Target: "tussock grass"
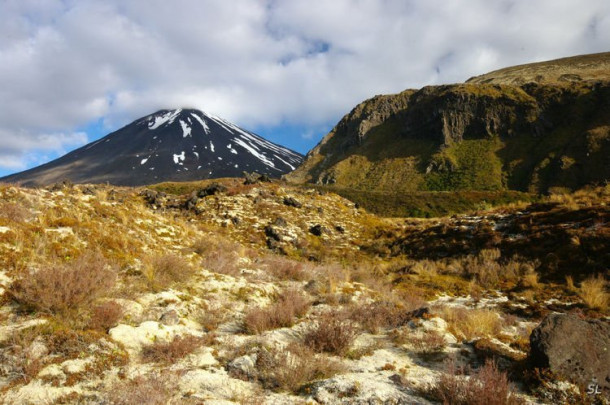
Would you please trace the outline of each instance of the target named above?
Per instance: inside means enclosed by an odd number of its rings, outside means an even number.
[[[145,258],[142,272],[145,278],[147,285],[152,291],[157,292],[176,284],[185,282],[191,278],[195,273],[195,269],[191,265],[184,257],[173,254],[164,254]]]
[[[310,348],[298,343],[292,343],[284,349],[270,348],[262,348],[258,353],[256,364],[257,376],[258,381],[266,388],[278,391],[283,391],[298,392],[305,384],[316,380],[329,378],[343,371],[344,367],[340,363],[325,356],[313,352]]]
[[[502,321],[498,313],[488,309],[468,309],[457,307],[448,307],[446,306],[441,308],[439,315],[448,323],[448,331],[458,338],[462,339],[471,340],[478,337],[492,337],[496,335],[501,331],[502,325]]]
[[[578,290],[578,294],[580,297],[586,304],[590,308],[602,311],[606,311],[608,309],[608,305],[610,301],[610,295],[607,291],[607,282],[600,274],[596,277],[591,277],[583,281],[580,288]]]

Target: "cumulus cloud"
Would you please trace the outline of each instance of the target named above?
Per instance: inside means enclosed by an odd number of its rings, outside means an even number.
[[[396,92],[429,84],[464,81],[468,77],[506,66],[578,54],[607,51],[610,34],[610,3],[606,0],[468,0],[294,0],[175,0],[4,0],[0,5],[0,166],[18,168],[31,163],[27,160],[36,149],[59,151],[87,141],[76,130],[101,119],[110,130],[160,108],[195,107],[221,116],[248,128],[294,125],[313,128],[302,133],[313,139],[312,132],[336,121],[357,103],[376,94]],[[294,140],[286,139],[282,142],[290,146]]]

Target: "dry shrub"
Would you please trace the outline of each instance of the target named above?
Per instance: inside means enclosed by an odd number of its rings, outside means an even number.
[[[602,311],[606,311],[608,308],[608,304],[610,301],[610,295],[607,291],[607,282],[600,274],[596,277],[590,277],[582,282],[581,286],[578,290],[578,294],[588,307]]]
[[[100,253],[86,252],[75,260],[65,263],[44,267],[15,281],[9,288],[8,292],[18,302],[30,309],[61,315],[76,314],[88,310],[93,302],[108,292],[114,286],[116,279],[116,271]]]
[[[279,280],[284,280],[303,281],[307,279],[310,272],[307,271],[306,264],[279,256],[265,256],[262,261],[262,263],[267,272],[271,274]]]
[[[338,355],[342,355],[346,353],[357,336],[359,332],[357,328],[351,320],[342,312],[334,311],[323,315],[319,318],[317,324],[308,332],[304,336],[303,340],[305,345],[316,352],[326,352]]]
[[[172,363],[190,354],[203,345],[203,341],[201,337],[190,335],[184,336],[175,336],[170,342],[158,341],[150,345],[146,346],[142,349],[142,357],[145,362]]]
[[[304,316],[311,305],[310,301],[296,290],[287,290],[280,295],[277,302],[265,308],[254,308],[247,312],[244,319],[244,328],[247,333],[253,334],[257,334],[267,330],[283,327],[291,327],[294,323],[295,319]]]
[[[229,242],[220,242],[213,245],[204,255],[202,262],[203,267],[210,271],[231,276],[238,276],[240,273],[240,269],[238,263],[240,255],[239,253],[242,249],[241,245]]]
[[[257,375],[256,377],[264,387],[272,390],[296,392],[305,384],[315,380],[328,378],[342,371],[343,367],[337,362],[325,356],[317,354],[307,347],[297,343],[293,343],[282,349],[269,349],[263,348],[258,352],[256,364]]]
[[[130,380],[120,382],[112,386],[106,395],[106,399],[110,405],[139,405],[143,404],[156,405],[164,405],[169,404],[172,396],[175,391],[175,382],[173,376],[166,374],[153,373],[153,374],[138,376]]]
[[[393,302],[382,301],[367,304],[354,306],[350,311],[350,318],[360,324],[362,328],[371,333],[378,333],[380,328],[397,327],[404,325],[412,318],[410,311],[411,309]]]
[[[516,396],[509,382],[506,374],[498,370],[497,366],[493,361],[487,360],[484,365],[475,372],[469,378],[465,377],[467,370],[456,368],[454,364],[450,363],[447,373],[442,373],[438,379],[435,386],[429,389],[429,394],[437,400],[444,404],[457,405],[519,405],[525,402]]]
[[[455,307],[443,307],[439,315],[448,322],[448,329],[455,337],[470,340],[477,337],[492,337],[496,335],[501,331],[502,321],[496,312],[488,309],[470,309]]]
[[[5,218],[13,222],[24,222],[30,217],[30,213],[28,209],[17,203],[13,202],[0,202],[0,217]]]
[[[175,254],[162,255],[154,256],[145,260],[143,271],[148,286],[152,291],[157,292],[171,285],[187,281],[195,274],[195,270],[186,259]]]
[[[107,301],[96,306],[93,309],[89,323],[89,328],[105,331],[107,331],[111,328],[117,325],[118,321],[122,318],[124,311],[120,304],[114,301]]]

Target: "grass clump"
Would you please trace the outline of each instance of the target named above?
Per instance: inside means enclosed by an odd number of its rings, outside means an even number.
[[[175,390],[175,379],[170,376],[156,373],[138,376],[130,380],[121,381],[113,385],[105,396],[108,404],[115,405],[138,405],[142,404],[159,405],[165,405],[169,403]]]
[[[601,275],[596,277],[590,277],[582,282],[580,287],[577,292],[580,297],[586,304],[590,308],[602,311],[606,311],[608,309],[608,305],[610,301],[610,295],[607,291],[607,282]]]
[[[254,334],[258,334],[267,330],[292,326],[296,318],[302,317],[308,310],[311,302],[296,290],[287,290],[280,295],[277,302],[265,308],[254,308],[247,312],[244,319],[244,328],[247,333]]]
[[[330,378],[332,376],[344,370],[341,364],[323,355],[314,353],[310,348],[298,343],[292,343],[283,349],[267,348],[262,348],[258,353],[256,363],[257,379],[265,388],[277,391],[287,391],[296,393],[306,384],[315,380]]]
[[[492,337],[496,335],[501,331],[502,325],[502,321],[499,315],[494,311],[487,309],[470,309],[455,307],[443,307],[439,315],[448,323],[448,331],[458,338],[462,339],[471,340],[478,337]]]
[[[185,282],[194,275],[195,270],[186,259],[175,254],[166,254],[164,255],[157,255],[146,259],[143,270],[143,274],[145,278],[147,286],[154,292],[160,291],[174,284]]]

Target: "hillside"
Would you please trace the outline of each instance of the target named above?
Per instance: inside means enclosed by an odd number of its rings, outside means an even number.
[[[530,333],[550,313],[576,313],[581,319],[608,318],[607,270],[610,265],[609,186],[552,198],[533,205],[516,205],[459,216],[427,220],[378,218],[333,193],[275,182],[246,183],[236,178],[186,183],[164,183],[145,188],[80,185],[42,189],[0,184],[0,403],[9,405],[49,403],[66,404],[292,404],[441,403],[461,390],[478,398],[535,403],[574,403],[588,371],[562,376],[534,372],[530,348]],[[456,376],[455,368],[470,376],[469,381]]]
[[[0,181],[17,183],[28,186],[43,186],[68,180],[74,183],[107,183],[115,185],[143,185],[169,181],[184,181],[226,177],[240,177],[244,171],[253,172],[276,178],[292,170],[302,162],[302,155],[268,141],[221,118],[194,109],[178,109],[174,110],[161,110],[141,118],[102,138],[41,166],[5,177]]]
[[[471,79],[468,83],[425,87],[419,90],[407,90],[395,95],[376,96],[358,105],[308,154],[304,163],[295,171],[285,176],[290,182],[330,185],[336,188],[393,193],[411,193],[429,191],[494,191],[513,190],[532,193],[545,193],[578,189],[589,184],[603,184],[610,176],[610,71],[608,67],[608,54],[598,54],[509,68]],[[567,79],[571,71],[581,79]]]

